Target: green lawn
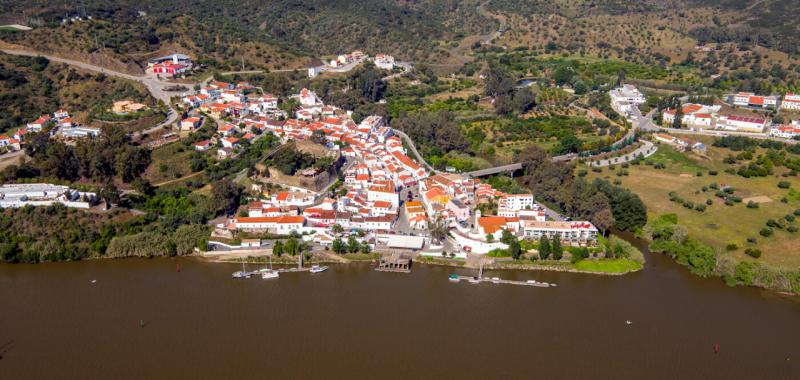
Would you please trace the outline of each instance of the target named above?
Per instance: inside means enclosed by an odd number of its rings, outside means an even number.
[[[586,259],[573,264],[573,267],[578,270],[606,273],[625,273],[642,269],[642,264],[636,261],[630,259],[626,259],[610,259],[596,260]]]

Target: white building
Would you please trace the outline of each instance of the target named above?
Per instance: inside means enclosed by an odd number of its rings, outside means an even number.
[[[507,210],[516,212],[525,209],[531,209],[534,205],[534,199],[533,194],[508,194],[501,197],[498,202],[498,209]]]
[[[625,84],[622,86],[611,90],[609,93],[611,100],[611,105],[614,110],[623,115],[630,115],[634,107],[637,107],[646,102],[646,98],[634,85]]]
[[[381,54],[377,54],[375,57],[374,62],[377,68],[388,70],[393,70],[395,61],[394,57],[389,55]]]
[[[784,125],[778,125],[770,128],[769,133],[772,136],[781,138],[792,139],[796,136],[800,135],[800,126]]]
[[[767,120],[762,118],[731,115],[723,115],[718,117],[716,125],[716,129],[722,129],[741,132],[762,133],[766,127],[767,123]]]
[[[16,208],[23,207],[27,205],[38,206],[49,206],[58,203],[62,204],[68,207],[88,209],[97,198],[95,193],[78,191],[67,186],[47,184],[5,184],[0,186],[0,208]]]
[[[392,205],[392,209],[397,209],[399,205],[399,194],[396,192],[391,184],[374,184],[368,188],[367,195],[367,201],[372,202],[377,202],[381,201],[390,203]]]
[[[789,110],[800,110],[800,95],[797,94],[787,93],[784,97],[781,103],[781,108]]]
[[[569,222],[553,221],[543,221],[525,220],[522,225],[523,237],[535,240],[539,239],[543,236],[547,236],[551,240],[555,235],[559,235],[561,242],[574,245],[592,245],[597,242],[598,230],[590,222],[582,221]]]
[[[693,128],[711,128],[714,118],[721,108],[722,107],[717,105],[711,106],[689,103],[682,106],[683,115],[681,119],[681,124]],[[663,124],[670,125],[673,123],[676,116],[676,109],[668,109],[663,112],[662,117]]]
[[[286,235],[295,232],[301,232],[305,223],[305,218],[302,216],[281,216],[277,217],[240,217],[235,219],[234,226],[236,230],[259,232],[268,232],[282,235]]]
[[[778,96],[762,96],[756,95],[751,92],[741,92],[733,95],[733,104],[737,106],[749,107],[766,108],[776,108],[779,98]]]
[[[70,127],[63,127],[59,128],[58,133],[62,138],[69,139],[75,139],[91,137],[93,138],[98,136],[101,132],[101,128],[95,128],[80,126],[74,126]]]

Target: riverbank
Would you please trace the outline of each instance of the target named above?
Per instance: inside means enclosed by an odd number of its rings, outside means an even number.
[[[491,270],[509,270],[542,271],[577,273],[610,276],[620,276],[641,271],[644,267],[643,263],[629,259],[586,259],[575,263],[548,260],[539,262],[526,260],[513,261],[509,260],[494,261],[484,265],[484,269]],[[304,258],[304,262],[309,263],[332,264],[342,264],[374,262],[379,259],[379,254],[348,254],[341,256],[326,252],[321,255],[317,254],[309,258]],[[475,265],[469,265],[465,259],[448,259],[425,256],[416,256],[412,261],[416,264],[461,268],[475,269]],[[212,257],[197,255],[209,263],[229,263],[264,264],[270,262],[269,255],[240,257],[228,257],[224,256]],[[295,265],[299,262],[296,256],[271,257],[272,265]]]

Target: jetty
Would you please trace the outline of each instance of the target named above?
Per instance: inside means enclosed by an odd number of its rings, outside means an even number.
[[[385,258],[381,257],[375,268],[376,271],[382,272],[411,273],[411,259],[403,254],[395,253],[390,256]]]
[[[550,287],[554,287],[558,286],[554,283],[541,282],[533,280],[522,281],[514,280],[507,280],[496,277],[483,277],[483,264],[482,262],[479,271],[478,276],[466,276],[451,274],[448,279],[451,282],[457,283],[464,281],[474,284],[485,283],[515,285],[539,287],[547,288]]]

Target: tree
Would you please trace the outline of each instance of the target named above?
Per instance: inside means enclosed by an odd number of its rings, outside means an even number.
[[[682,104],[678,101],[676,108],[675,115],[674,119],[672,123],[672,128],[679,129],[682,127],[682,120],[684,115],[683,110]]]
[[[288,255],[294,256],[300,253],[301,249],[297,239],[294,237],[290,237],[286,242],[284,246],[284,249],[285,253],[290,254]]]
[[[240,202],[241,190],[238,185],[231,181],[226,179],[224,179],[214,183],[212,191],[212,203],[215,209],[218,213],[231,214],[237,209]]]
[[[154,188],[150,182],[143,178],[136,178],[132,183],[133,188],[140,193],[144,195],[152,195],[154,191]]]
[[[360,248],[360,244],[359,243],[355,238],[355,237],[351,235],[348,238],[347,244],[347,248],[349,253],[354,253],[358,252]]]
[[[340,234],[344,232],[344,228],[340,225],[339,224],[335,224],[331,227],[331,231],[335,234]]]
[[[549,240],[544,234],[540,239],[539,244],[539,257],[543,260],[547,259],[550,256],[551,248]]]
[[[487,243],[492,243],[494,240],[494,235],[490,233],[487,233],[485,238]]]
[[[347,249],[346,245],[344,243],[341,239],[337,238],[333,241],[331,248],[333,252],[337,254],[341,254],[346,253]]]
[[[113,181],[109,181],[102,187],[99,194],[101,198],[105,200],[110,205],[118,204],[120,200],[120,193]]]
[[[279,257],[284,253],[283,245],[282,241],[278,240],[277,240],[274,245],[272,252],[274,256]]]
[[[503,229],[500,241],[505,244],[511,244],[512,240],[515,240],[516,237],[508,230],[507,229]]]
[[[521,257],[522,253],[520,244],[518,240],[517,240],[515,236],[510,242],[509,244],[509,248],[508,248],[511,255],[514,260],[519,260]]]
[[[428,230],[432,238],[435,242],[440,243],[444,239],[445,239],[449,232],[447,227],[445,223],[441,219],[438,215],[435,220],[428,225]]]
[[[572,80],[575,75],[574,68],[567,66],[559,66],[555,71],[553,75],[553,79],[557,85],[562,85],[567,83],[571,83]]]
[[[512,99],[512,105],[514,112],[519,114],[523,114],[531,109],[535,104],[535,96],[529,88],[525,87],[514,92]]]
[[[140,176],[146,170],[150,163],[151,159],[149,150],[143,149],[129,145],[122,147],[116,158],[116,172],[125,183],[129,183]]]
[[[552,254],[554,259],[557,260],[561,260],[563,253],[560,241],[560,236],[559,234],[555,234],[553,238],[552,245]]]

